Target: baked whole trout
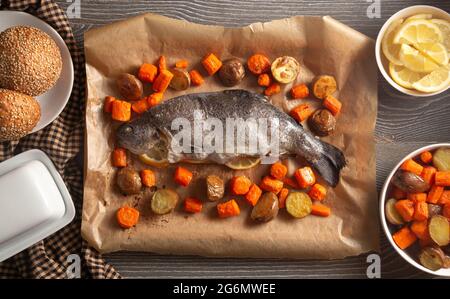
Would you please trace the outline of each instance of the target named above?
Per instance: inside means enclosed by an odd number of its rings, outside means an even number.
[[[187,160],[197,162],[225,164],[237,158],[245,156],[256,156],[264,158],[272,158],[272,163],[281,157],[296,155],[303,157],[323,178],[330,185],[334,187],[338,184],[341,170],[345,165],[345,157],[339,149],[316,138],[287,114],[272,105],[264,95],[254,93],[244,90],[226,90],[219,92],[201,93],[185,95],[168,100],[150,109],[139,117],[119,127],[116,133],[118,145],[137,155],[145,154],[156,149],[163,152],[169,163],[175,163]]]

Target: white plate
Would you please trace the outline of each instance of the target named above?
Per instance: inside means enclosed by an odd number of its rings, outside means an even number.
[[[75,215],[75,208],[67,188],[49,157],[43,152],[39,150],[30,150],[0,163],[0,223],[2,227],[0,234],[0,262],[25,249],[59,230],[71,222]]]
[[[382,188],[380,196],[379,206],[380,212],[380,216],[382,227],[390,243],[400,256],[416,268],[428,273],[440,276],[450,277],[450,268],[445,269],[445,268],[440,269],[437,271],[433,271],[421,265],[418,261],[418,256],[411,256],[406,249],[406,251],[399,248],[395,243],[391,235],[399,228],[389,224],[386,219],[385,214],[385,203],[388,199],[387,195],[390,188],[392,186],[391,181],[395,173],[406,160],[416,157],[425,151],[433,151],[439,148],[445,147],[446,148],[450,147],[450,143],[441,143],[426,146],[418,149],[409,154],[400,161],[394,168],[388,176]]]
[[[47,33],[56,43],[60,50],[63,64],[61,75],[53,88],[45,93],[37,97],[36,98],[41,107],[41,118],[36,126],[31,133],[41,130],[58,117],[66,105],[70,97],[72,90],[74,77],[74,73],[72,59],[69,51],[64,41],[61,37],[51,26],[39,19],[27,13],[11,11],[0,11],[0,32],[12,27],[22,25],[35,27]]]

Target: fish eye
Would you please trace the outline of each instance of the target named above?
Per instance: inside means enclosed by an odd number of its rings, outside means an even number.
[[[127,134],[131,134],[133,131],[133,129],[130,125],[126,125],[124,128],[124,132]]]

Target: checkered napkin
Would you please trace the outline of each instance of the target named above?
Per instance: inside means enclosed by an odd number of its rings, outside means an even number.
[[[73,259],[67,256],[74,254],[78,255],[81,261],[80,265],[81,278],[121,278],[111,265],[107,264],[98,253],[83,240],[80,235],[83,192],[82,171],[77,165],[76,161],[83,146],[83,119],[85,104],[84,98],[85,76],[83,53],[77,48],[71,28],[63,10],[50,0],[12,0],[8,1],[0,0],[0,10],[15,10],[27,12],[43,20],[53,27],[64,39],[72,55],[75,74],[74,85],[70,100],[64,110],[56,120],[45,128],[18,141],[0,143],[0,161],[10,158],[19,153],[27,150],[37,148],[42,150],[48,154],[66,183],[76,207],[76,217],[72,223],[46,239],[37,243],[15,256],[0,264],[0,278],[68,278],[66,271],[68,267],[75,273]]]

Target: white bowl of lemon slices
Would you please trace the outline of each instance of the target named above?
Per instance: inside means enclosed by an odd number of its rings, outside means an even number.
[[[446,91],[450,86],[450,67],[449,63],[450,51],[450,15],[446,12],[433,6],[420,5],[409,7],[399,11],[388,19],[379,32],[376,42],[376,58],[378,66],[385,79],[396,89],[406,94],[420,97],[436,95]]]

